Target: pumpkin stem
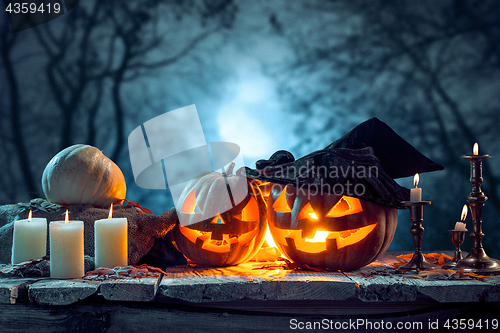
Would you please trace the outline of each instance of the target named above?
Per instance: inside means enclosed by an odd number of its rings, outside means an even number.
[[[224,176],[232,175],[233,174],[233,170],[235,166],[235,164],[236,163],[232,162],[231,163],[223,173],[223,177]]]

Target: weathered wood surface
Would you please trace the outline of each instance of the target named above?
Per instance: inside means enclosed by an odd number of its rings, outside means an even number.
[[[340,314],[334,311],[327,313],[270,315],[270,313],[252,313],[228,310],[208,309],[167,304],[119,302],[92,303],[83,301],[77,304],[66,306],[41,306],[30,303],[19,305],[0,304],[0,327],[2,333],[21,332],[57,333],[61,332],[103,332],[112,333],[135,332],[173,332],[180,333],[205,332],[209,333],[234,332],[269,332],[273,333],[288,332],[298,323],[315,325],[327,322],[328,328],[323,330],[330,332],[348,332],[352,331],[367,332],[399,332],[404,330],[395,330],[397,323],[412,325],[421,325],[403,331],[410,332],[435,332],[458,331],[444,329],[443,325],[449,318],[482,320],[483,326],[486,320],[498,319],[499,309],[490,303],[469,303],[447,304],[422,310],[399,313],[385,313],[369,316],[364,314],[360,315],[355,312],[345,312]],[[360,323],[355,329],[335,329],[335,325],[350,322]],[[382,330],[372,326],[383,322],[392,324],[393,329]],[[438,321],[440,329],[429,329],[429,323]],[[462,330],[458,332],[485,332],[493,330]],[[293,302],[287,301],[289,307],[294,307]],[[398,303],[384,302],[396,307]],[[304,329],[296,329],[296,331],[312,331]],[[372,307],[377,303],[369,302]]]
[[[365,316],[405,314],[414,311],[430,311],[430,309],[442,308],[446,305],[452,307],[459,306],[464,303],[440,303],[424,295],[419,295],[416,300],[409,302],[365,302],[356,297],[336,301],[328,300],[259,300],[243,299],[235,301],[195,302],[184,302],[177,299],[166,298],[160,294],[157,297],[156,302],[171,305],[194,307],[198,309],[204,309],[222,311],[235,311],[243,313],[266,314],[273,315],[316,316],[323,315],[348,316],[350,315]],[[487,303],[495,307],[498,303]]]
[[[160,283],[161,275],[157,273],[156,277],[148,277],[133,279],[124,279],[106,280],[100,283],[100,292],[106,300],[115,301],[126,301],[145,302],[152,301],[155,297]]]
[[[366,302],[390,301],[403,302],[408,302],[415,301],[417,297],[418,291],[416,286],[412,285],[407,277],[395,276],[390,277],[384,276],[375,276],[367,278],[360,276],[354,276],[350,275],[349,277],[356,285],[356,289],[358,298]]]
[[[398,324],[408,325],[404,331],[415,332],[430,332],[449,331],[443,326],[448,319],[465,319],[484,324],[500,319],[500,277],[490,277],[479,280],[434,280],[394,275],[395,254],[389,253],[379,261],[354,272],[322,272],[289,270],[281,268],[279,263],[251,263],[225,268],[173,267],[154,277],[129,278],[105,277],[96,273],[95,281],[79,279],[57,280],[44,278],[32,279],[9,277],[0,280],[0,332],[164,332],[265,332],[278,333],[301,327],[300,331],[315,325],[316,330],[378,332],[395,331]],[[391,323],[392,330],[376,328],[382,323]],[[437,324],[436,328],[430,328],[429,323]]]
[[[0,329],[1,333],[22,332],[56,333],[79,332],[100,332],[115,333],[138,332],[174,332],[178,333],[209,332],[248,332],[256,330],[260,332],[282,332],[289,331],[289,317],[275,317],[263,315],[252,316],[227,312],[187,311],[163,305],[159,306],[154,303],[146,306],[142,304],[125,302],[114,302],[105,304],[80,304],[68,306],[51,307],[28,304],[22,306],[0,305]]]
[[[424,280],[421,276],[417,278],[411,275],[396,275],[394,264],[404,260],[396,258],[398,253],[391,251],[373,263],[354,272],[300,272],[280,269],[278,264],[247,263],[232,267],[219,268],[175,267],[167,270],[159,289],[160,295],[189,302],[208,303],[248,300],[307,300],[311,301],[326,300],[343,300],[354,297],[365,302],[414,302],[419,295],[425,295],[438,302],[478,302],[483,301],[498,302],[500,298],[500,277],[496,276],[485,277],[484,281],[476,280]],[[434,279],[447,277],[441,276]]]
[[[261,267],[267,265],[260,263],[245,263],[234,267],[204,269],[204,268],[183,269],[175,268],[167,270],[167,275],[163,277],[160,287],[159,293],[164,296],[191,302],[209,302],[232,301],[244,299],[265,300],[344,300],[355,295],[355,286],[347,277],[340,273],[293,272],[280,269],[262,269]]]
[[[14,304],[18,302],[24,302],[28,301],[28,285],[37,281],[39,279],[31,278],[4,278],[0,280],[0,303],[7,304]]]
[[[474,280],[450,281],[429,281],[416,279],[412,279],[408,282],[416,288],[419,293],[426,295],[442,303],[451,302],[475,302],[486,301],[486,297],[490,297],[490,299],[498,299],[498,290],[495,286],[495,284]]]
[[[71,279],[69,280],[44,280],[35,282],[28,286],[28,293],[30,301],[43,305],[67,305],[75,303],[96,293],[99,286],[99,282],[93,281],[88,281],[80,279]]]
[[[214,307],[240,309],[251,307],[260,311],[293,312],[300,308],[309,310],[322,308],[326,310],[340,311],[331,301],[345,302],[362,309],[364,314],[376,311],[395,311],[399,308],[414,309],[429,306],[435,303],[488,302],[500,303],[500,277],[496,276],[455,280],[445,279],[446,275],[416,278],[409,275],[394,275],[394,263],[400,261],[394,252],[390,252],[379,260],[354,272],[322,272],[284,269],[284,262],[251,262],[235,266],[219,268],[206,268],[191,266],[178,266],[167,269],[165,274],[156,273],[152,276],[137,278],[117,278],[89,280],[88,279],[56,280],[45,278],[30,279],[22,278],[4,278],[0,280],[0,303],[9,304],[28,302],[46,305],[67,305],[79,302],[92,296],[103,301],[149,302],[198,305],[204,307]],[[295,306],[294,310],[289,307],[290,300]]]

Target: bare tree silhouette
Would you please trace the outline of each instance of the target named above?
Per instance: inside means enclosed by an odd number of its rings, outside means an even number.
[[[16,163],[9,161],[10,165],[18,165],[20,172],[0,174],[0,182],[23,184],[29,194],[9,192],[2,193],[1,202],[11,202],[41,195],[39,182],[34,175],[42,173],[44,164],[56,152],[74,143],[101,144],[106,137],[107,155],[115,161],[120,160],[125,144],[125,124],[131,111],[127,107],[124,89],[162,69],[175,66],[181,60],[187,61],[200,44],[211,36],[231,27],[237,7],[230,0],[204,1],[157,0],[146,3],[139,1],[92,1],[80,4],[62,18],[26,31],[20,35],[10,32],[7,24],[3,28],[0,42],[2,64],[4,69],[0,74],[0,81],[7,89],[8,102],[2,104],[9,110],[4,116],[9,122],[4,137],[5,151],[15,152]],[[27,138],[22,122],[33,125],[38,120],[47,125],[42,131],[51,134],[41,138]],[[28,47],[36,53],[36,62],[32,58],[23,62],[18,57]],[[180,26],[183,21],[190,20],[194,29],[177,31],[176,25]],[[41,140],[52,149],[45,151],[36,146]],[[42,75],[27,77],[27,71],[38,71]]]
[[[13,63],[15,61],[11,52],[9,51],[11,46],[16,42],[18,36],[2,33],[1,42],[1,57],[5,70],[6,77],[9,82],[7,88],[10,95],[10,113],[7,115],[10,116],[10,128],[12,129],[11,138],[13,147],[18,156],[21,174],[24,179],[25,179],[27,190],[31,195],[37,195],[38,191],[31,172],[28,156],[28,151],[24,137],[24,136],[21,130],[21,122],[20,117],[21,107],[20,98],[21,94],[18,79],[14,70]],[[14,184],[10,183],[3,188],[17,188]],[[3,146],[7,149],[7,143],[5,139]],[[12,153],[9,153],[4,156],[11,156]],[[8,29],[6,23],[3,28]]]
[[[474,142],[479,141],[484,153],[499,153],[500,137],[494,135],[494,121],[498,121],[499,87],[500,4],[495,1],[374,1],[347,1],[333,0],[302,3],[291,12],[275,13],[274,22],[280,26],[283,34],[295,51],[295,62],[272,73],[280,78],[282,95],[292,103],[292,111],[304,115],[304,122],[296,133],[304,138],[297,150],[305,152],[321,148],[364,118],[376,116],[387,122],[421,151],[447,168],[445,180],[434,174],[433,192],[443,204],[433,209],[440,214],[435,220],[444,220],[456,215],[471,188],[467,181],[468,163],[460,159],[461,155],[470,154]],[[491,159],[487,165],[484,186],[489,198],[487,207],[496,214],[500,213],[500,175],[492,165],[500,163]],[[297,14],[316,18],[307,22],[307,27],[298,27],[289,23],[297,20]],[[315,127],[316,134],[312,140],[309,128]],[[450,190],[443,194],[443,182]],[[457,193],[461,193],[463,200],[457,200]],[[491,232],[500,235],[492,226]],[[499,253],[500,248],[491,242]]]

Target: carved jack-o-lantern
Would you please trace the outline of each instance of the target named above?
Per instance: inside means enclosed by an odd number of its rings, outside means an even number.
[[[276,244],[285,255],[295,262],[338,270],[354,270],[370,263],[387,250],[393,238],[397,223],[397,210],[352,197],[325,193],[319,194],[312,194],[303,189],[275,184],[272,189],[269,197],[268,218],[270,230]]]
[[[183,254],[194,262],[204,265],[217,266],[235,265],[248,260],[254,256],[263,244],[266,228],[266,205],[259,189],[250,185],[245,177],[235,176],[229,170],[225,173],[208,172],[200,175],[188,184],[179,198],[178,209],[179,222],[175,230],[175,240],[178,247]]]

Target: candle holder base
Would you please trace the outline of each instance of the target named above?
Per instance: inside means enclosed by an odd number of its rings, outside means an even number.
[[[425,258],[421,251],[422,240],[422,236],[424,232],[424,228],[422,227],[423,215],[423,206],[432,204],[430,201],[403,201],[402,205],[410,209],[410,217],[412,222],[412,226],[410,230],[413,237],[415,252],[413,255],[411,261],[395,270],[397,274],[404,273],[418,273],[419,271],[426,270],[438,269],[439,267],[428,262]]]
[[[472,190],[467,199],[471,210],[473,229],[470,235],[473,241],[473,246],[467,257],[459,261],[453,268],[455,270],[462,270],[465,272],[480,274],[500,274],[500,266],[498,262],[490,258],[485,252],[482,245],[482,239],[485,235],[482,231],[482,213],[486,200],[488,199],[481,189],[481,185],[483,181],[482,172],[482,160],[491,156],[487,155],[467,155],[463,157],[469,160],[471,167],[471,173],[470,182],[472,186]]]
[[[443,269],[450,270],[448,269],[454,270],[454,268],[457,264],[458,262],[454,260],[452,260],[444,264],[441,268]]]
[[[456,248],[453,259],[450,261],[444,264],[441,268],[446,269],[452,269],[459,261],[463,259],[462,252],[460,248],[464,241],[465,231],[459,230],[449,230],[451,234],[453,243],[456,247]]]
[[[433,264],[432,264],[427,261],[422,253],[414,253],[414,254],[411,260],[406,264],[400,267],[396,270],[396,273],[400,274],[409,273],[418,273],[419,271],[437,269],[440,267]]]
[[[451,269],[456,270],[464,269],[462,270],[467,273],[486,274],[500,274],[500,264],[495,260],[491,258],[485,253],[484,249],[480,248],[481,249],[472,249],[467,257],[457,262],[457,264]]]

